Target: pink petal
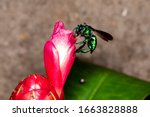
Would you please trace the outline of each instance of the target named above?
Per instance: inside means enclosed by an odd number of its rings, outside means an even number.
[[[74,35],[73,31],[68,30],[64,29],[64,25],[62,21],[61,23],[60,21],[56,23],[55,26],[52,38],[51,39],[51,40],[54,44],[57,49],[59,56],[60,64],[60,68],[61,70],[63,83],[65,83],[67,77],[69,73],[73,63],[74,63],[75,55],[75,49],[76,51],[75,45],[76,39]]]
[[[66,80],[71,68],[73,63],[74,63],[75,55],[75,49],[76,51],[75,45],[76,39],[74,35],[73,31],[64,29],[64,25],[63,22],[59,21],[55,24],[54,30],[50,39],[45,45],[44,50],[44,59],[46,71],[48,75],[48,77],[56,89],[56,90],[59,94],[57,95],[61,95],[61,91],[63,90],[63,86],[64,86]]]
[[[59,94],[61,92],[62,88],[62,80],[60,68],[59,61],[59,56],[54,44],[50,41],[47,41],[44,47],[44,60],[46,71],[47,74],[50,82],[55,88],[57,93]]]

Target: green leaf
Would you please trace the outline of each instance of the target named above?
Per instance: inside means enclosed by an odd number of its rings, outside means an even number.
[[[84,100],[130,100],[136,100],[143,99],[149,95],[150,95],[150,82],[143,81],[138,79],[131,76],[126,75],[103,67],[87,63],[76,61],[72,69],[66,84],[65,87],[65,99]],[[81,80],[83,81],[85,82],[81,82]]]

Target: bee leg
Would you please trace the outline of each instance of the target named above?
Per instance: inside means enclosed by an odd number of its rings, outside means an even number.
[[[76,44],[84,44],[89,40],[85,39],[84,41],[76,42]]]
[[[82,49],[78,51],[81,53],[84,53],[91,52],[90,48],[89,50],[87,49]]]
[[[76,50],[77,53],[81,51],[80,50],[84,47],[86,43],[84,42],[83,41],[83,45],[82,45],[77,49]]]
[[[75,43],[77,44],[84,44],[86,42],[82,41],[80,42]]]

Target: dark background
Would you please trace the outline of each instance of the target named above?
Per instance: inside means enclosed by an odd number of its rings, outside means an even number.
[[[34,73],[39,73],[44,74],[43,59],[43,47],[45,42],[49,37],[53,29],[53,26],[57,20],[62,20],[65,24],[66,28],[73,29],[77,24],[86,22],[94,27],[94,28],[99,29],[106,31],[110,33],[114,36],[114,41],[107,43],[98,38],[98,46],[92,55],[90,54],[78,54],[77,56],[83,60],[96,64],[100,65],[140,78],[144,80],[150,81],[150,14],[150,0],[0,0],[0,99],[8,99],[12,91],[20,80],[24,78],[28,75]]]

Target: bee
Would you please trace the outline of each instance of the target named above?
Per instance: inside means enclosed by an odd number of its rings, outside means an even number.
[[[97,38],[94,34],[96,33],[99,37],[102,37],[100,38],[106,41],[110,41],[113,40],[113,36],[110,34],[106,32],[99,30],[95,29],[89,25],[88,26],[85,22],[84,24],[80,24],[76,27],[74,29],[75,36],[77,37],[79,36],[84,37],[84,40],[80,42],[75,43],[81,45],[76,51],[78,53],[85,53],[90,52],[92,54],[95,49],[96,49],[97,45]],[[88,49],[83,49],[83,47],[87,44]]]

